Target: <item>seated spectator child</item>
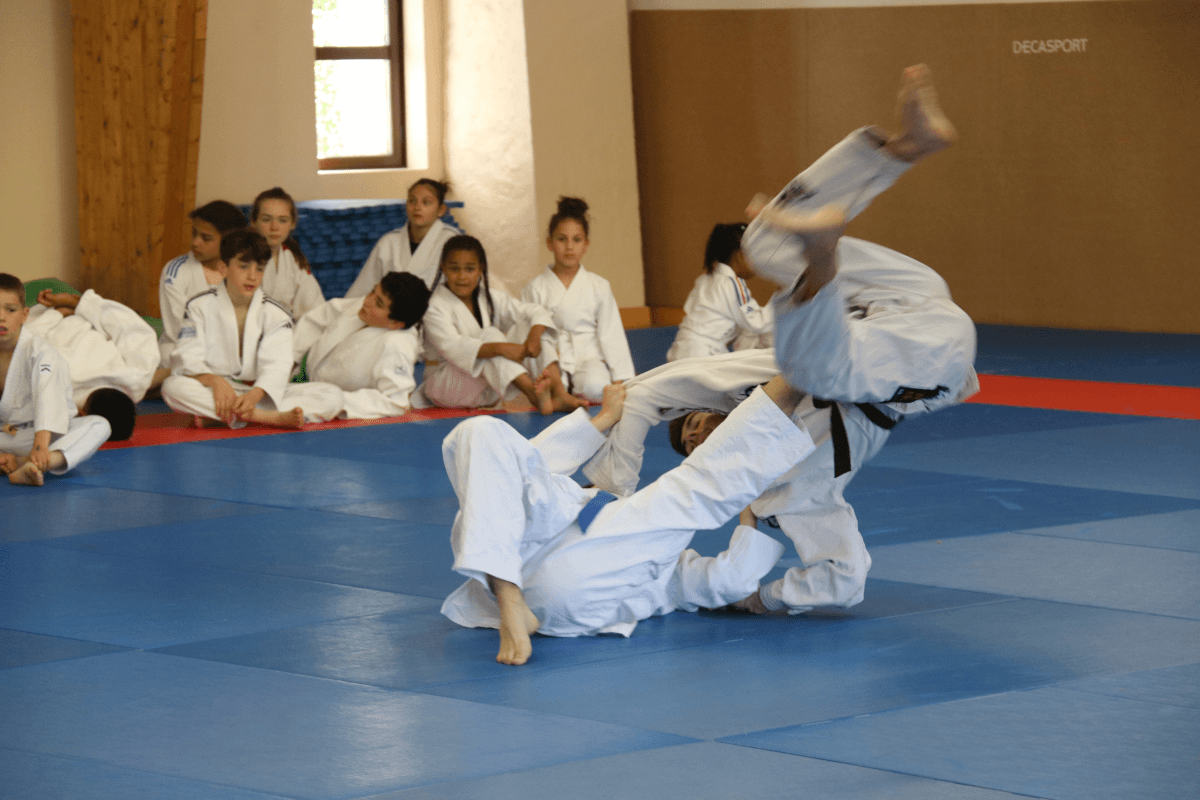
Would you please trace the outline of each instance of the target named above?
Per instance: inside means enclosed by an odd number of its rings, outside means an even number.
[[[289,309],[293,319],[297,320],[306,313],[324,302],[324,295],[292,233],[297,225],[296,205],[291,196],[280,187],[274,187],[261,193],[256,197],[252,208],[251,227],[265,237],[271,248],[271,259],[266,266],[262,286],[264,293]]]
[[[115,301],[102,298],[89,288],[82,296],[45,290],[38,294],[38,305],[31,309],[25,328],[43,337],[65,358],[69,366],[74,401],[81,415],[97,414],[109,420],[112,440],[127,440],[133,432],[136,415],[135,404],[143,398],[151,383],[160,355],[154,329],[131,309]]]
[[[697,278],[684,306],[685,316],[681,323],[675,340],[665,357],[668,362],[694,357],[708,356],[738,350],[770,347],[775,318],[770,306],[760,307],[751,294],[744,280],[754,275],[740,248],[741,238],[747,226],[739,223],[715,225],[711,233],[705,249],[705,273]]]
[[[449,184],[422,177],[408,189],[406,204],[407,225],[386,234],[377,242],[354,282],[346,293],[345,297],[365,297],[387,272],[406,272],[418,275],[431,290],[439,274],[439,265],[443,246],[452,237],[461,233],[458,229],[439,219],[446,214],[445,197],[449,190]]]
[[[63,474],[92,456],[110,436],[109,423],[101,416],[79,416],[71,395],[71,381],[66,361],[44,338],[23,328],[30,313],[24,302],[25,292],[23,283],[12,275],[0,273],[0,472],[7,474],[11,484],[40,486],[44,484],[44,473]]]
[[[525,360],[539,357],[546,332],[554,328],[550,313],[541,307],[513,299],[504,292],[494,292],[488,287],[486,254],[479,240],[462,234],[449,240],[443,249],[440,271],[424,320],[427,354],[440,363],[428,365],[421,391],[424,400],[441,407],[484,407],[522,393],[544,416],[557,411],[570,411],[587,403],[568,394],[556,372],[530,373]]]
[[[259,233],[241,229],[222,238],[220,256],[227,266],[225,281],[191,298],[186,305],[179,343],[172,356],[173,372],[162,385],[163,398],[173,410],[194,415],[194,424],[201,426],[204,419],[217,420],[237,429],[249,422],[300,429],[306,421],[324,421],[335,417],[342,405],[342,393],[335,385],[316,383],[288,384],[292,358],[292,323],[290,315],[280,304],[263,294],[261,284],[271,248]]]
[[[305,368],[309,379],[336,385],[343,391],[344,404],[338,418],[367,419],[402,415],[409,410],[411,394],[415,389],[414,365],[420,357],[421,343],[418,327],[428,305],[430,292],[421,279],[409,273],[391,272],[361,301],[355,298],[332,299],[305,314],[296,324],[292,355],[297,366],[306,355]]]
[[[170,357],[177,343],[185,306],[188,299],[223,280],[225,267],[220,257],[220,245],[223,234],[246,227],[246,219],[240,210],[229,202],[217,200],[193,210],[189,215],[192,220],[192,248],[190,252],[174,259],[165,265],[160,276],[159,289],[160,316],[163,324],[163,332],[159,340],[160,356],[159,368],[155,374],[151,388],[158,388],[170,372]]]
[[[521,300],[542,306],[551,312],[557,332],[552,348],[545,349],[538,364],[546,369],[561,371],[561,379],[571,392],[593,401],[600,401],[606,385],[634,377],[635,371],[619,310],[609,282],[584,267],[581,262],[589,246],[588,204],[579,198],[560,197],[556,213],[551,217],[546,245],[554,257],[554,263],[533,279],[522,291]]]

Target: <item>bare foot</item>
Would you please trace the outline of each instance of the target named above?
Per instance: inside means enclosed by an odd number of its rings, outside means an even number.
[[[11,484],[18,485],[39,486],[43,486],[44,482],[44,477],[42,471],[31,461],[27,461],[9,474],[8,477]]]
[[[753,221],[763,210],[770,202],[772,198],[764,193],[757,193],[751,200],[745,210],[745,215],[748,221]]]
[[[19,468],[20,463],[15,455],[6,453],[0,453],[0,474],[10,474]]]
[[[537,618],[527,606],[520,588],[514,584],[488,575],[489,583],[497,599],[500,610],[500,646],[496,659],[500,663],[512,665],[521,665],[527,662],[532,653],[531,635],[536,632],[540,624]]]
[[[826,252],[832,253],[847,224],[845,212],[841,206],[830,204],[812,211],[798,212],[776,208],[765,208],[760,211],[760,215],[766,224],[794,232],[804,243],[806,256],[811,263],[815,255]]]
[[[948,147],[957,140],[957,132],[938,104],[930,70],[925,64],[919,64],[904,69],[898,100],[898,115],[901,127],[900,133],[890,138],[884,147],[897,159],[912,163]]]
[[[300,429],[305,425],[303,410],[299,406],[287,411],[273,411],[254,407],[250,412],[242,417],[245,421],[272,426]]]

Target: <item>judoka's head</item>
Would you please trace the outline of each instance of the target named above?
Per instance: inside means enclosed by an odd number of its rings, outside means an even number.
[[[406,209],[410,230],[423,232],[429,229],[437,219],[446,214],[445,198],[450,188],[448,183],[434,180],[430,178],[421,178],[409,187],[406,200]]]
[[[705,271],[711,274],[718,263],[723,263],[731,267],[738,276],[744,279],[754,276],[753,272],[740,250],[741,237],[747,226],[741,223],[715,224],[706,245],[705,254]]]
[[[583,199],[563,196],[558,199],[557,212],[551,217],[547,246],[554,256],[556,267],[573,268],[578,267],[589,246],[589,220],[587,215],[588,205]]]
[[[249,301],[262,282],[265,268],[271,257],[271,249],[265,238],[255,230],[243,229],[224,236],[221,243],[220,257],[227,265],[225,283],[231,299]]]
[[[385,328],[394,330],[411,328],[420,322],[428,305],[430,292],[422,279],[408,272],[389,272],[364,300],[358,314],[360,320],[370,327]]]
[[[233,204],[222,200],[217,200],[195,209],[189,215],[192,220],[192,255],[204,265],[210,265],[221,260],[220,246],[223,235],[246,227],[246,219],[242,212]]]
[[[92,392],[85,401],[82,411],[83,415],[97,415],[103,417],[109,422],[111,430],[110,441],[123,441],[129,439],[133,431],[136,417],[136,407],[132,399],[123,392],[113,388],[101,388]]]
[[[289,237],[297,225],[297,216],[295,203],[292,197],[280,187],[274,187],[261,193],[256,197],[252,207],[251,226],[266,238],[273,252],[277,251]]]
[[[25,289],[21,280],[7,273],[0,273],[0,349],[11,350],[15,347],[22,327],[28,317],[29,311],[25,304]]]
[[[719,425],[726,419],[726,415],[718,413],[705,411],[694,411],[670,421],[668,429],[672,448],[681,455],[686,456],[690,455],[696,447],[703,443],[715,429]]]

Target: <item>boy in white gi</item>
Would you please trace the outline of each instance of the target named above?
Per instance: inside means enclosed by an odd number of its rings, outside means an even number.
[[[92,456],[108,438],[111,431],[108,422],[100,416],[79,416],[71,395],[71,380],[66,361],[45,339],[23,328],[30,312],[24,303],[25,292],[22,282],[12,275],[0,274],[0,471],[8,475],[11,484],[42,486],[45,472],[63,474]]]
[[[39,304],[31,309],[26,329],[39,334],[52,344],[68,362],[73,390],[73,399],[81,415],[97,414],[106,418],[112,429],[111,440],[127,440],[133,432],[136,415],[135,404],[143,398],[151,383],[160,355],[155,330],[133,310],[117,302],[103,298],[90,289],[81,296],[65,292],[59,294],[44,289],[37,298]]]
[[[870,559],[842,491],[858,467],[882,446],[890,429],[905,415],[930,412],[961,401],[979,389],[974,371],[975,333],[971,319],[952,302],[946,283],[927,266],[881,246],[841,236],[846,220],[855,216],[914,163],[952,144],[957,134],[938,106],[927,66],[906,68],[900,92],[901,132],[893,136],[877,128],[860,129],[835,146],[761,209],[743,237],[743,247],[756,271],[784,287],[771,302],[776,313],[776,359],[788,382],[809,394],[801,413],[821,448],[752,505],[755,514],[771,516],[794,541],[805,568],[796,568],[737,605],[753,612],[801,612],[817,605],[852,605],[860,601]],[[680,419],[675,446],[687,453],[704,442],[721,421],[718,414],[695,412]]]
[[[335,417],[342,405],[342,391],[335,386],[321,383],[289,384],[292,361],[292,322],[290,313],[260,290],[265,267],[271,256],[267,240],[255,231],[242,230],[223,236],[220,255],[227,266],[225,281],[187,301],[178,346],[172,355],[173,374],[162,383],[163,398],[173,410],[193,415],[196,426],[204,425],[203,419],[217,420],[237,429],[249,422],[300,429],[306,421],[324,421]]]
[[[606,387],[602,411],[591,419],[582,408],[553,424],[535,439],[526,440],[504,422],[492,417],[478,417],[459,424],[443,442],[443,458],[461,505],[452,530],[455,570],[471,578],[444,602],[442,613],[463,626],[499,628],[499,662],[522,665],[531,655],[531,633],[570,637],[606,633],[630,634],[639,620],[673,611],[719,606],[747,597],[783,553],[780,544],[750,527],[737,528],[730,550],[713,559],[685,550],[696,530],[721,526],[814,447],[808,432],[789,417],[801,397],[778,376],[757,390],[730,415],[728,422],[679,467],[630,497],[614,499],[595,489],[584,489],[568,476],[604,442],[604,433],[621,416],[624,386]]]
[[[420,278],[408,272],[389,272],[364,299],[342,298],[330,300],[305,314],[296,324],[293,346],[293,359],[298,366],[306,355],[305,369],[310,380],[335,384],[343,391],[344,404],[338,418],[363,419],[397,416],[409,411],[411,393],[416,389],[414,366],[421,354],[421,341],[418,326],[428,306],[430,291]]]

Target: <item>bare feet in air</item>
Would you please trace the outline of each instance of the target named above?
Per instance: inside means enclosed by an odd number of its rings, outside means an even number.
[[[10,483],[16,485],[43,486],[44,482],[44,477],[42,472],[31,460],[26,462],[10,472],[8,476]]]
[[[930,70],[925,64],[919,64],[904,69],[898,100],[898,115],[901,128],[900,133],[891,137],[884,146],[896,159],[913,163],[950,146],[957,138],[957,132],[938,104]]]
[[[526,604],[521,589],[514,584],[488,575],[490,586],[497,599],[500,610],[500,646],[496,659],[499,663],[511,665],[521,665],[527,662],[532,653],[531,635],[536,632],[540,624],[537,618]]]

